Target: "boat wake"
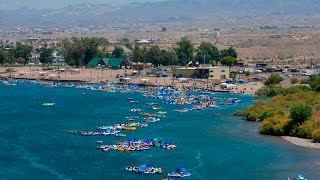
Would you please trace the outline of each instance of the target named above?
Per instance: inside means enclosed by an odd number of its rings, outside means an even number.
[[[197,175],[199,178],[200,179],[206,179],[206,178],[199,176],[199,173],[202,168],[203,164],[201,156],[201,152],[199,151],[198,151],[196,156],[195,157],[197,161],[198,162],[196,166],[193,167],[195,168],[189,169],[193,172],[198,172]]]
[[[39,162],[38,162],[40,158],[37,157],[28,153],[24,147],[19,145],[14,145],[17,152],[21,157],[21,159],[25,160],[26,161],[31,164],[31,167],[46,171],[53,175],[55,175],[58,179],[65,180],[69,180],[71,179],[67,177],[63,174],[58,172],[54,169],[46,165]]]

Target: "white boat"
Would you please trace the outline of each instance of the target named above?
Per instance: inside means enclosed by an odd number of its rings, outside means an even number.
[[[168,176],[168,177],[179,178],[187,177],[191,176],[191,172],[190,174],[185,168],[177,168],[176,172],[169,173]]]
[[[173,111],[183,113],[185,112],[188,112],[190,110],[186,109],[180,109],[176,110]]]
[[[44,103],[41,105],[46,106],[52,106],[56,104],[54,103]]]

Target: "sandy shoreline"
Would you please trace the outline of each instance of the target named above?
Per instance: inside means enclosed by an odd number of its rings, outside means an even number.
[[[294,137],[285,136],[281,136],[282,138],[283,139],[295,145],[303,147],[312,148],[320,149],[320,143],[313,143],[310,139],[306,139]]]
[[[130,77],[128,84],[141,84],[142,79],[148,79],[148,84],[156,86],[173,86],[179,88],[198,88],[218,92],[224,92],[226,91],[216,84],[222,80],[209,80],[209,81],[202,79],[189,79],[185,82],[182,82],[175,78],[169,77],[150,77],[144,74],[142,70],[142,74],[137,76],[130,76],[133,70],[127,70],[119,69],[121,70],[99,69],[78,69],[78,71],[67,70],[59,73],[55,70],[45,70],[41,67],[31,67],[25,66],[23,67],[14,67],[14,72],[11,73],[5,72],[7,67],[0,67],[0,77],[3,76],[16,78],[23,79],[33,79],[57,81],[72,81],[88,83],[112,82],[116,83],[120,82],[117,76],[126,77]],[[243,84],[237,84],[237,87],[229,90],[226,92],[240,93],[245,94],[249,94],[253,95],[259,89],[263,86],[263,82],[251,82]]]

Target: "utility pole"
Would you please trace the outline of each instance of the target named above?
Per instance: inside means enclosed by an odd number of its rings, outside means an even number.
[[[208,83],[209,79],[209,75],[208,73],[207,80],[207,90],[208,88]],[[209,71],[210,71],[210,70],[209,69]]]
[[[91,82],[92,80],[92,68],[90,68],[90,72]]]
[[[102,80],[103,78],[103,69],[101,69],[101,70]]]
[[[173,72],[172,83],[172,87],[174,85],[175,71],[175,69],[171,68],[171,69]]]

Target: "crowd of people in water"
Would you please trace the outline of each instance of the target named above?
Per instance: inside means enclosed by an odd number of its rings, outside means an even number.
[[[121,138],[126,136],[125,131],[135,131],[140,128],[145,128],[150,127],[150,123],[157,123],[166,118],[169,113],[165,111],[161,104],[168,105],[176,105],[177,108],[171,110],[178,113],[185,113],[189,111],[198,111],[208,109],[217,108],[220,106],[236,104],[241,102],[239,99],[227,97],[215,97],[213,92],[205,91],[202,90],[178,89],[174,87],[141,87],[137,85],[98,84],[80,84],[72,83],[50,82],[43,82],[36,80],[16,80],[1,78],[2,83],[9,86],[16,85],[21,81],[33,84],[41,84],[46,87],[50,88],[57,87],[80,88],[95,91],[99,91],[111,93],[139,93],[143,96],[150,99],[158,99],[153,102],[148,102],[147,106],[138,107],[140,102],[131,97],[126,99],[128,103],[132,103],[135,105],[123,118],[119,123],[110,125],[98,126],[93,130],[89,131],[81,130],[71,130],[70,133],[85,136],[112,136]],[[135,139],[137,138],[127,138],[127,140],[118,142],[114,144],[103,144],[103,141],[97,141],[98,144],[97,149],[104,151],[114,150],[120,152],[147,151],[153,148],[161,148],[169,150],[177,149],[177,147],[172,140],[168,140],[157,138]],[[130,166],[125,169],[131,172],[150,174],[159,174],[163,173],[163,169],[146,166],[142,166],[145,168],[134,166]],[[183,168],[178,168],[176,172],[168,173],[167,177],[161,179],[167,179],[181,177],[187,177],[192,175]],[[44,102],[42,106],[54,106],[55,102]],[[80,94],[86,95],[86,91]]]
[[[126,167],[126,171],[143,174],[160,174],[164,173],[164,172],[162,168],[158,168],[152,167],[151,166],[147,164],[142,164],[144,165],[136,166],[128,166]],[[191,172],[190,174],[185,168],[181,167],[178,167],[175,172],[168,173],[166,178],[164,177],[161,178],[161,180],[172,180],[172,178],[180,178],[187,177],[191,176]]]
[[[143,140],[138,140],[135,138],[129,138],[128,140],[123,142],[119,142],[115,144],[109,145],[101,145],[96,148],[100,149],[104,151],[107,151],[111,149],[116,150],[121,152],[122,151],[130,152],[131,151],[146,151],[153,147],[157,147],[167,149],[175,149],[177,146],[170,140],[166,140],[150,139],[150,138]]]

